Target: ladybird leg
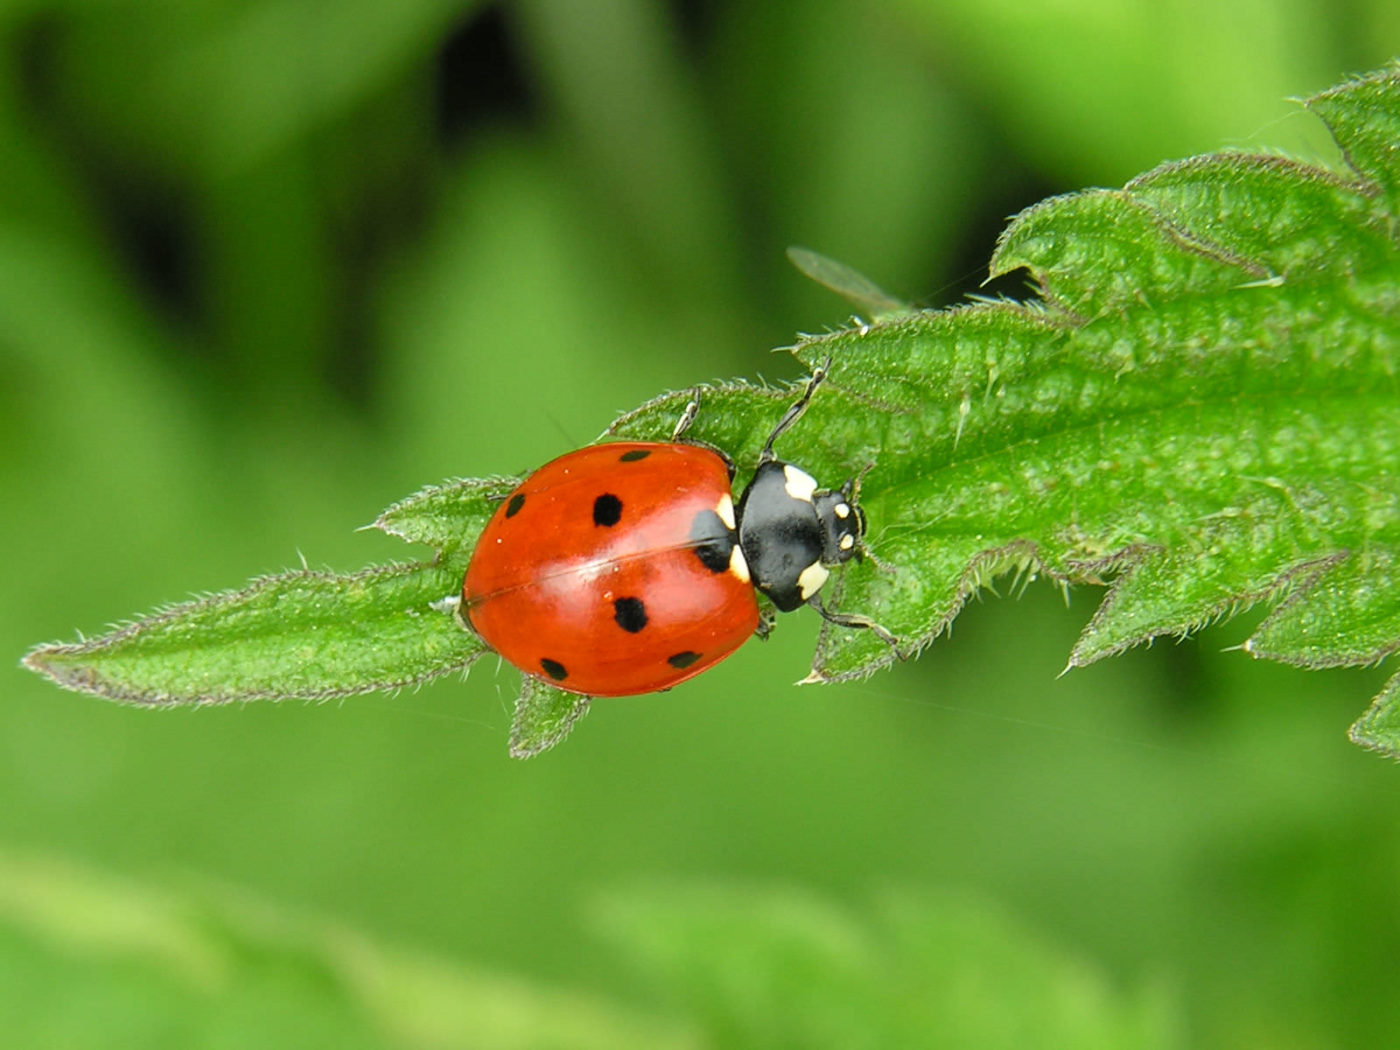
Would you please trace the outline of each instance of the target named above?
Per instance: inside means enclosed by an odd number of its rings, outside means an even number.
[[[696,387],[691,390],[689,399],[674,427],[671,439],[672,443],[679,443],[698,415],[701,392],[701,388]]]
[[[775,622],[775,615],[772,609],[768,608],[764,608],[760,610],[760,615],[758,623],[755,629],[755,633],[760,641],[767,641],[773,629]]]
[[[772,449],[776,440],[802,417],[809,405],[817,389],[825,379],[830,367],[829,356],[822,364],[814,369],[810,379],[801,397],[788,408],[770,434],[760,454],[759,462],[763,463],[777,459]]]
[[[505,485],[509,485],[508,489],[504,487],[482,493],[482,498],[493,503],[499,503],[504,501],[516,492],[523,483],[522,479],[504,477],[490,480],[498,481]]]
[[[806,603],[812,607],[828,622],[848,628],[870,630],[894,651],[896,658],[904,661],[907,657],[900,648],[897,640],[890,632],[870,618],[856,614],[833,612],[825,608],[818,595],[814,594]]]
[[[691,389],[691,397],[676,424],[671,439],[672,443],[681,443],[706,449],[719,456],[726,467],[731,484],[736,476],[736,466],[732,458],[722,449],[707,442],[684,436],[698,416],[702,388],[696,387]]]

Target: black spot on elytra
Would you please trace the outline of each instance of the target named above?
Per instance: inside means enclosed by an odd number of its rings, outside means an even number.
[[[683,651],[670,656],[666,662],[677,669],[684,669],[694,664],[701,656],[701,654],[693,651]]]
[[[733,533],[714,510],[706,510],[698,513],[693,520],[689,538],[695,554],[707,569],[715,573],[728,571],[732,551],[736,541]]]
[[[525,494],[517,492],[511,498],[506,506],[505,517],[510,518],[516,515],[521,509],[525,502]]]
[[[567,671],[563,664],[548,658],[542,658],[540,662],[542,668],[554,681],[564,681],[567,677]]]
[[[647,458],[652,452],[648,449],[633,449],[622,454],[619,458],[619,462],[635,462]]]
[[[641,599],[633,597],[627,597],[614,600],[615,619],[619,626],[630,633],[638,633],[646,627],[648,619],[644,604]]]
[[[622,510],[622,502],[616,495],[605,493],[596,498],[593,507],[593,520],[595,525],[609,527],[616,525],[620,521]]]

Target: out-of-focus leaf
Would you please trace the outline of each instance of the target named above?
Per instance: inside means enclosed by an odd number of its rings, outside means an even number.
[[[546,987],[443,958],[385,945],[342,925],[303,916],[230,892],[201,887],[142,886],[45,858],[0,855],[0,1011],[5,1019],[5,1038],[17,1046],[139,1046],[147,1050],[212,1046],[513,1050],[693,1050],[701,1044],[685,1027],[588,994]]]
[[[1164,157],[1184,155],[1202,142],[1240,142],[1242,133],[1267,136],[1272,146],[1307,147],[1305,132],[1275,125],[1287,113],[1282,100],[1329,83],[1336,74],[1334,11],[1325,4],[1256,2],[1205,5],[1189,0],[1129,3],[1074,0],[1043,6],[976,0],[897,0],[889,6],[941,57],[944,76],[972,90],[1019,152],[1067,186],[1106,172],[1122,177]],[[1383,51],[1365,60],[1367,64],[1384,59]],[[1299,70],[1306,70],[1310,79],[1299,83]]]
[[[59,52],[66,90],[102,111],[106,124],[179,166],[190,165],[210,178],[225,179],[260,163],[366,99],[425,59],[450,24],[469,16],[473,4],[445,0],[409,0],[388,4],[367,0],[346,0],[329,7],[314,0],[261,0],[255,3],[182,5],[172,9],[129,4],[99,5],[65,26]]]
[[[1173,1014],[1160,992],[1117,988],[1092,967],[1049,947],[983,902],[931,894],[885,893],[868,915],[796,892],[692,888],[633,892],[607,898],[598,909],[598,926],[632,958],[636,968],[699,1022],[715,1045],[731,1048],[792,1048],[850,1050],[892,1047],[1098,1050],[1164,1048],[1178,1045]]]

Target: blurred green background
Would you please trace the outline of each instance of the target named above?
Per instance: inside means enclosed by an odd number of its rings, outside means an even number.
[[[0,10],[0,537],[7,564],[0,631],[11,660],[0,705],[0,1028],[11,1046],[1341,1047],[1382,1045],[1400,1033],[1400,771],[1344,741],[1386,671],[1301,673],[1221,651],[1246,636],[1244,620],[1056,678],[1100,594],[1031,585],[1022,600],[975,602],[921,661],[857,686],[797,689],[816,630],[805,612],[705,677],[663,696],[601,702],[561,749],[526,764],[505,757],[514,674],[483,661],[469,677],[389,697],[152,713],[62,692],[14,666],[26,648],[306,560],[344,570],[412,554],[390,538],[353,531],[394,500],[444,477],[522,471],[594,437],[615,414],[663,390],[715,378],[797,375],[771,348],[844,321],[848,307],[790,270],[782,249],[800,243],[858,267],[896,293],[941,306],[975,290],[1004,217],[1051,193],[1119,183],[1162,160],[1234,145],[1329,156],[1317,125],[1289,101],[1400,53],[1400,9],[1390,0],[1133,0],[712,3],[579,2],[2,0]]]

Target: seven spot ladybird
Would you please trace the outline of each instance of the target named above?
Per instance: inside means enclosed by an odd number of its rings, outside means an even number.
[[[680,440],[697,410],[692,401],[669,443],[619,442],[594,445],[566,454],[535,471],[501,503],[479,539],[465,575],[461,607],[469,624],[492,649],[520,669],[565,690],[593,696],[635,695],[669,688],[718,663],[755,633],[766,633],[754,590],[763,592],[780,612],[810,604],[831,622],[872,629],[892,645],[889,634],[864,617],[828,612],[817,598],[829,569],[859,555],[866,522],[849,483],[837,491],[823,490],[809,474],[773,455],[773,442],[800,417],[825,374],[818,368],[803,395],[780,420],[762,450],[755,474],[735,506],[731,494],[734,466],[722,452]]]

